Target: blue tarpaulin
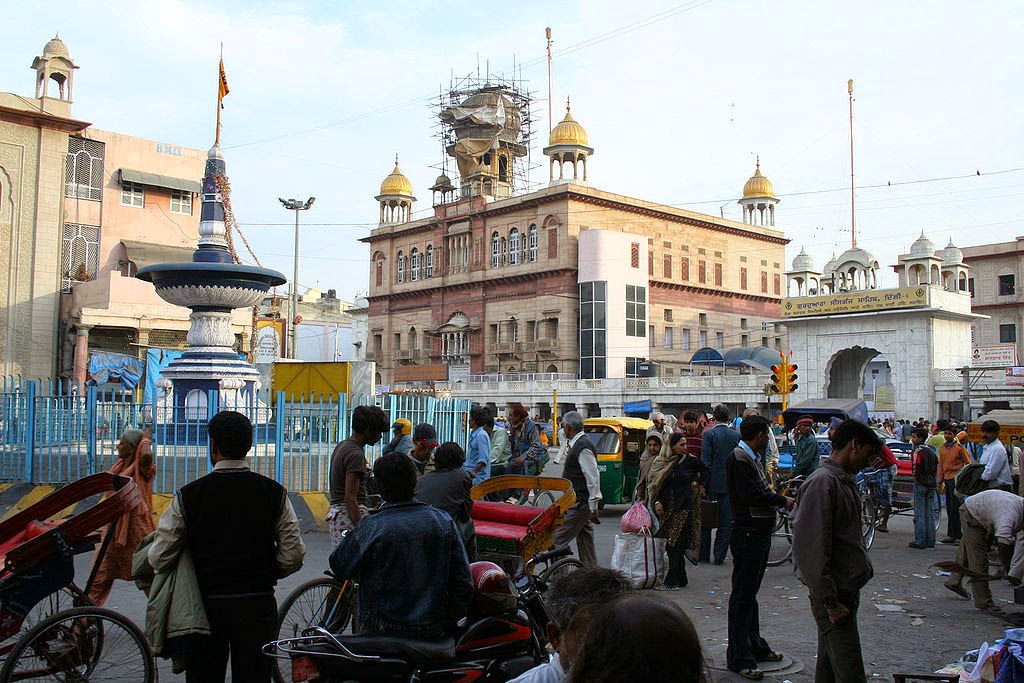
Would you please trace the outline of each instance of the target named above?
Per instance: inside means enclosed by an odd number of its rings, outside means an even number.
[[[161,376],[162,370],[174,360],[181,357],[184,351],[178,350],[174,350],[154,348],[149,348],[146,354],[146,375],[144,389],[144,402],[148,404],[153,403],[157,392],[156,382]]]
[[[645,416],[651,413],[653,409],[652,402],[651,400],[644,400],[640,401],[626,402],[623,405],[623,413],[629,415],[636,415],[641,414]]]
[[[134,389],[142,378],[145,366],[143,361],[137,358],[123,354],[99,352],[95,352],[90,355],[89,368],[89,374],[92,381],[99,385],[110,383],[119,383],[126,389]]]

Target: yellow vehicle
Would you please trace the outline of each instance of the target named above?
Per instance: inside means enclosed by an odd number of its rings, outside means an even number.
[[[647,430],[654,425],[650,420],[630,417],[602,417],[585,419],[584,431],[595,447],[600,476],[601,488],[604,503],[609,504],[627,503],[631,501],[636,486],[639,473],[639,460],[644,451]]]

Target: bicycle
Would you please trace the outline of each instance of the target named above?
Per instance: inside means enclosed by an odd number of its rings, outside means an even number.
[[[342,634],[351,628],[356,605],[358,586],[350,580],[340,582],[330,571],[326,571],[324,576],[307,581],[292,591],[281,604],[278,613],[278,640],[303,636],[308,630],[320,627],[334,634]],[[280,667],[285,660],[275,659],[272,674],[276,683],[290,683],[291,671],[282,671]]]
[[[776,524],[772,531],[772,537],[767,566],[779,566],[792,559],[792,511],[785,508],[779,508]],[[805,476],[796,476],[782,482],[777,489],[778,493],[790,497],[796,498],[799,492],[800,485],[806,480]]]

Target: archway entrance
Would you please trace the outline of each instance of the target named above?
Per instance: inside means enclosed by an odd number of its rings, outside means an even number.
[[[882,353],[878,349],[855,346],[836,352],[828,362],[828,381],[826,398],[862,398],[865,380],[865,371],[869,363]]]

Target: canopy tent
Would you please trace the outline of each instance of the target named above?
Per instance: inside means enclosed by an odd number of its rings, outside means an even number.
[[[711,347],[702,347],[696,351],[688,362],[693,365],[724,365],[725,363],[723,356],[719,351]]]
[[[769,373],[772,365],[781,362],[779,352],[764,346],[748,346],[746,347],[736,347],[726,350],[723,356],[725,366],[748,366]]]

